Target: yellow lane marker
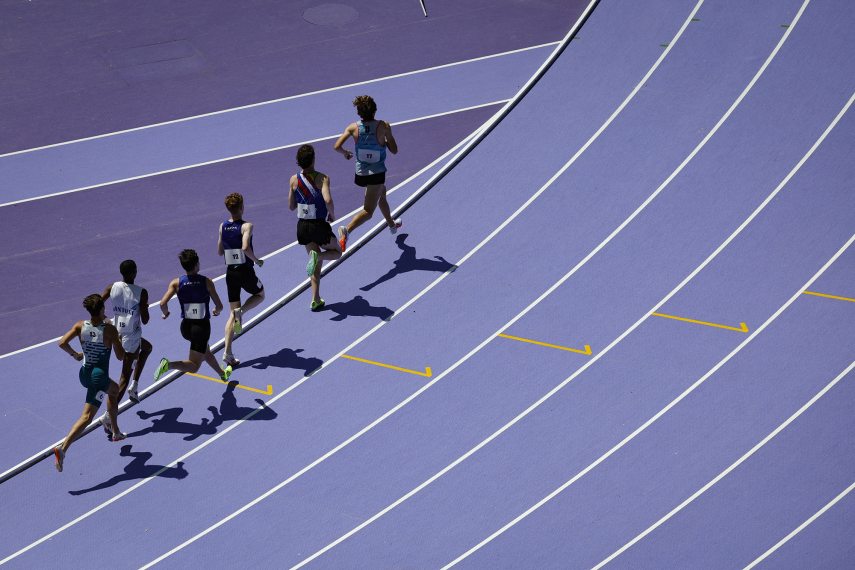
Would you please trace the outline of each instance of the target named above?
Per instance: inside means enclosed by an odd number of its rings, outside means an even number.
[[[567,347],[543,342],[530,339],[503,334],[499,334],[498,336],[504,338],[551,348],[576,353],[587,355],[593,354],[589,345],[584,345],[584,350]]]
[[[245,386],[239,383],[236,383],[235,387],[241,389],[264,395],[273,395],[273,389],[272,385],[268,385],[266,390]],[[186,372],[190,375],[199,378],[222,384],[227,385],[230,383],[229,381],[224,381],[220,379],[194,373]],[[230,381],[233,382],[237,381]]]
[[[348,355],[342,355],[342,358],[344,358],[360,362],[374,365],[398,371],[416,375],[429,378],[432,377],[432,371],[430,367],[426,367],[424,372],[395,366],[370,360],[360,358]]]
[[[804,291],[803,294],[811,295],[838,300],[851,302],[855,302],[855,299],[839,296],[821,293],[809,291]]]
[[[702,325],[740,332],[747,333],[750,332],[745,322],[741,322],[739,327],[736,327],[692,319],[655,312],[651,314],[655,316],[677,320]]]

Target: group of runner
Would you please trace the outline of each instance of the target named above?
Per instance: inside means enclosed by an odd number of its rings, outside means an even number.
[[[59,347],[82,364],[78,377],[86,392],[84,409],[61,444],[53,449],[56,470],[61,472],[68,448],[93,420],[106,397],[107,409],[100,421],[110,441],[121,441],[127,437],[118,427],[118,405],[126,391],[134,403],[139,402],[139,379],[153,345],[142,337],[142,326],[149,322],[148,291],[134,283],[138,269],[134,260],[124,260],[118,268],[123,279],[82,300],[90,318],[76,322],[59,342]],[[315,169],[315,149],[310,145],[302,145],[295,156],[300,171],[289,179],[288,207],[297,214],[297,241],[306,248],[308,259],[306,270],[311,282],[312,297],[310,310],[323,310],[324,302],[319,293],[322,262],[338,259],[345,250],[350,233],[371,218],[378,205],[391,233],[396,233],[402,222],[393,219],[386,196],[386,150],[396,155],[398,148],[389,123],[375,119],[377,108],[373,98],[363,95],[352,101],[360,120],[348,125],[333,147],[348,160],[356,156],[355,185],[365,188],[363,207],[346,225],[339,226],[337,239],[330,224],[335,218],[329,177]],[[253,225],[243,219],[244,203],[242,194],[232,192],[224,200],[230,217],[220,225],[217,249],[226,264],[226,281],[230,311],[225,327],[225,342],[222,366],[210,350],[210,315],[218,316],[224,308],[212,279],[199,274],[199,257],[196,251],[186,248],[178,256],[184,274],[171,281],[159,304],[164,320],[170,316],[168,302],[177,295],[181,311],[180,334],[191,344],[187,360],[173,361],[163,357],[153,375],[156,382],[168,370],[195,373],[204,361],[226,382],[239,363],[232,351],[233,338],[242,332],[244,314],[264,301],[264,288],[253,267],[265,263],[254,252],[252,243]],[[123,363],[118,383],[109,379],[109,359],[112,351]],[[109,298],[113,311],[113,319],[106,318],[105,303]],[[80,341],[82,352],[77,351],[69,344],[75,337]],[[352,138],[355,147],[353,153],[343,147]],[[250,296],[242,303],[240,291],[246,291]]]

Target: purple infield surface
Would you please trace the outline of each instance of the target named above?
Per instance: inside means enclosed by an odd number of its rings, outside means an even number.
[[[99,430],[73,444],[60,476],[46,460],[0,485],[0,504],[21,516],[0,520],[1,560],[13,567],[58,566],[281,567],[437,568],[453,562],[469,568],[591,567],[607,559],[619,567],[734,567],[748,564],[816,513],[855,480],[851,439],[854,371],[850,373],[855,322],[855,211],[852,207],[855,75],[848,37],[855,15],[842,0],[814,4],[795,0],[748,6],[736,0],[600,2],[579,36],[505,119],[405,214],[405,227],[394,237],[384,231],[321,281],[326,310],[311,314],[306,291],[236,340],[235,353],[243,361],[229,385],[185,375],[119,416],[127,441],[110,445]],[[82,395],[74,362],[51,345],[0,360],[0,374],[47,386],[36,399],[17,382],[3,383],[3,470],[54,442],[75,418]],[[850,566],[851,500],[843,500],[769,558],[777,567]],[[269,187],[291,172],[280,153],[232,162],[241,184]],[[294,247],[272,258],[259,273],[277,297],[299,281],[306,254]],[[294,225],[272,190],[249,202],[247,217],[290,235]],[[175,316],[145,328],[158,356],[184,357]],[[428,147],[414,124],[408,145],[431,148],[409,167],[413,172],[469,133],[450,117],[444,146]],[[201,194],[223,164],[159,177],[180,179],[163,196],[189,185]],[[218,217],[213,207],[192,238],[209,247]],[[732,471],[731,465],[808,404],[805,411]],[[331,175],[347,181],[346,163],[330,155]],[[144,196],[153,190],[127,183],[112,191]],[[68,210],[101,190],[63,197]],[[197,213],[184,206],[171,215],[174,226]],[[125,529],[105,543],[92,544],[103,529]],[[322,8],[310,17],[343,18],[341,9]],[[225,316],[212,320],[213,339],[220,337]],[[210,167],[210,178],[189,181]],[[428,2],[432,12],[450,4]]]

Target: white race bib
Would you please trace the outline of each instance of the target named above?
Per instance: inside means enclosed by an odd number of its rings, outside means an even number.
[[[359,148],[361,149],[357,149],[357,157],[360,162],[371,164],[375,163],[380,162],[381,158],[381,151],[377,150],[369,149],[363,149]]]
[[[132,323],[133,315],[122,314],[114,316],[114,324],[120,334],[124,334],[130,332],[132,329]]]
[[[306,204],[298,203],[297,208],[297,214],[298,218],[303,219],[316,219],[316,206],[313,204]]]
[[[224,249],[224,255],[225,261],[227,265],[239,265],[245,263],[245,255],[242,249]]]
[[[184,318],[187,319],[203,319],[207,317],[206,310],[206,305],[203,303],[187,303],[183,304]]]

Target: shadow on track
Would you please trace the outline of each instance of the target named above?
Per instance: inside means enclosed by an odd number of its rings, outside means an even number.
[[[254,400],[262,409],[249,418],[245,417],[258,408],[252,407],[238,406],[234,393],[237,382],[233,381],[228,383],[219,407],[210,406],[206,409],[212,414],[211,419],[203,418],[199,424],[181,421],[177,420],[183,412],[183,408],[170,408],[150,413],[138,410],[137,415],[142,419],[152,419],[152,424],[144,429],[128,434],[128,438],[141,436],[151,433],[167,433],[186,434],[185,441],[191,441],[203,435],[213,435],[224,422],[244,419],[268,421],[277,418],[277,413],[266,405],[260,398]]]
[[[375,317],[381,320],[389,320],[395,312],[387,307],[373,307],[367,300],[361,296],[357,295],[351,301],[327,304],[320,312],[330,311],[337,314],[329,320],[336,321],[342,321],[349,317]]]
[[[316,357],[305,357],[298,355],[304,351],[304,349],[299,349],[283,348],[276,353],[266,356],[244,361],[237,367],[238,369],[248,367],[262,370],[269,367],[286,368],[301,370],[307,375],[322,366],[323,360]]]
[[[397,246],[402,252],[399,258],[393,262],[393,268],[373,282],[360,288],[363,291],[369,291],[373,288],[394,278],[401,274],[413,271],[421,271],[446,272],[455,266],[446,260],[441,256],[436,256],[432,259],[416,257],[416,248],[405,243],[409,234],[404,233],[397,236],[396,241]]]
[[[155,476],[163,478],[184,479],[189,475],[183,466],[183,462],[178,462],[176,466],[167,468],[161,465],[146,464],[154,455],[149,452],[132,452],[132,445],[125,445],[121,447],[120,456],[133,458],[129,464],[125,466],[123,474],[117,475],[108,480],[86,489],[68,492],[72,495],[79,495],[111,487],[122,482],[147,478]]]

